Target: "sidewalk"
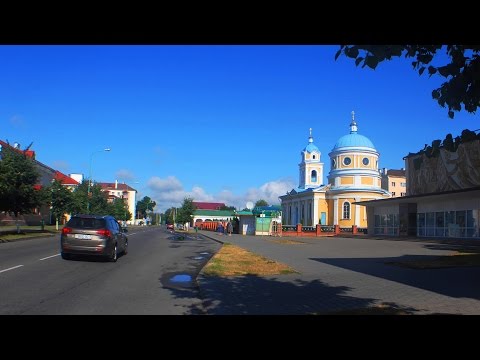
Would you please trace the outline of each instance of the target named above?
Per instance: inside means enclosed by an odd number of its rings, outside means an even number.
[[[480,314],[480,288],[477,283],[480,276],[480,267],[464,267],[420,270],[394,266],[386,263],[406,259],[451,254],[459,245],[450,241],[388,238],[354,238],[338,237],[318,238],[245,236],[236,234],[227,236],[205,231],[198,231],[202,235],[221,242],[229,242],[266,257],[286,264],[297,270],[300,274],[269,276],[246,276],[226,278],[207,277],[201,274],[197,278],[207,314],[312,314],[370,307],[382,304],[388,304],[412,314]],[[480,247],[480,241],[462,241],[461,246]],[[286,243],[286,239],[296,243]]]

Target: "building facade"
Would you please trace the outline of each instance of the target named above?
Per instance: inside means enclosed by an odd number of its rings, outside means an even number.
[[[358,127],[352,111],[352,119],[350,125],[350,133],[341,137],[328,155],[330,159],[330,170],[327,184],[322,184],[323,176],[323,164],[321,160],[321,153],[313,141],[311,130],[307,145],[301,152],[301,161],[299,165],[299,186],[280,197],[283,215],[283,223],[287,225],[303,224],[303,226],[330,225],[366,227],[367,223],[366,211],[354,202],[388,198],[392,195],[387,191],[381,188],[381,177],[378,169],[379,155],[372,142],[366,137],[358,133]]]
[[[132,214],[131,220],[127,221],[127,225],[136,224],[136,196],[137,190],[124,183],[119,183],[116,179],[115,183],[95,183],[101,186],[103,192],[108,193],[108,197],[109,201],[113,201],[115,197],[121,199],[126,203],[128,207],[128,211]]]
[[[359,203],[367,208],[367,215],[369,220],[368,233],[398,236],[408,235],[422,237],[453,238],[479,238],[480,204],[480,135],[467,131],[464,136],[456,138],[456,142],[448,141],[448,136],[442,145],[439,140],[432,142],[432,147],[427,147],[418,153],[411,153],[404,158],[406,167],[406,175],[408,184],[407,193],[405,197]]]
[[[381,188],[391,193],[392,197],[397,197],[406,196],[407,191],[407,187],[406,172],[405,168],[399,169],[400,170],[383,168],[381,171]]]

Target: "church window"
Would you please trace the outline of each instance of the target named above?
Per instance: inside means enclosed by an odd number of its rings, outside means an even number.
[[[336,168],[336,160],[334,159],[331,160],[331,165],[332,169]]]
[[[347,200],[343,205],[343,219],[350,219],[350,204]]]
[[[363,165],[367,166],[369,163],[369,159],[365,157],[362,161]]]
[[[349,157],[345,157],[343,161],[344,165],[348,166],[349,165],[351,164],[351,158]]]
[[[315,160],[316,159],[316,155],[314,153],[313,155],[313,159]]]
[[[311,175],[311,182],[315,183],[316,181],[317,183],[317,174],[316,170],[312,170]]]

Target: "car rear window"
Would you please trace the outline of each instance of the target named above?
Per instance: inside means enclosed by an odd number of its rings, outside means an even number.
[[[85,218],[76,218],[74,217],[69,220],[66,226],[69,227],[73,228],[90,229],[98,229],[105,228],[106,226],[105,219]]]

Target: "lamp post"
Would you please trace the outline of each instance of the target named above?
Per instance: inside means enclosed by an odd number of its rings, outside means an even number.
[[[87,192],[87,213],[90,213],[90,199],[89,201],[90,194],[90,190],[92,179],[92,165],[93,155],[100,152],[108,152],[112,150],[109,148],[105,148],[105,149],[93,152],[90,156],[89,171],[89,176]]]

